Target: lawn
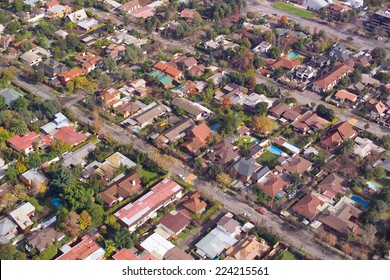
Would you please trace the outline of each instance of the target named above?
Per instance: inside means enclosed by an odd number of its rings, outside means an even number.
[[[258,163],[264,166],[266,165],[267,166],[271,169],[272,169],[271,166],[274,165],[278,157],[271,152],[267,150],[260,156],[260,157],[256,159],[257,163]]]
[[[255,138],[256,140],[256,138],[249,136],[251,137],[244,137],[240,139],[235,143],[238,147],[243,148],[247,147],[252,144],[255,143],[254,140]]]
[[[294,6],[290,4],[282,3],[279,2],[277,3],[272,4],[272,8],[273,7],[282,11],[288,12],[288,13],[299,16],[303,18],[309,19],[313,19],[315,15],[314,14],[313,12],[306,10],[294,7]]]
[[[141,169],[140,173],[139,171],[139,176],[140,178],[144,177],[148,178],[149,182],[150,181],[154,179],[157,178],[158,174],[153,172],[148,171],[144,169]]]

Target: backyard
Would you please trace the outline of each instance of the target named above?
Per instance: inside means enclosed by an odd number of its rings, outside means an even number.
[[[151,172],[144,169],[141,169],[140,173],[139,171],[139,176],[140,178],[145,177],[147,178],[149,182],[156,178],[158,175],[157,173]]]
[[[294,7],[292,4],[278,2],[271,5],[273,7],[282,11],[288,12],[288,13],[299,16],[303,18],[309,19],[313,19],[315,15],[313,12],[306,10]]]
[[[263,166],[267,166],[271,169],[272,169],[278,164],[277,160],[277,156],[273,154],[273,153],[268,150],[266,150],[260,157],[256,159],[256,162],[262,165]]]

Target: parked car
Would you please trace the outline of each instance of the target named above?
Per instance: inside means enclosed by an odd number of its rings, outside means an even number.
[[[252,216],[252,215],[248,213],[245,213],[242,215],[246,218],[250,219]]]
[[[260,207],[256,209],[257,212],[263,215],[267,214],[268,211],[263,207]]]

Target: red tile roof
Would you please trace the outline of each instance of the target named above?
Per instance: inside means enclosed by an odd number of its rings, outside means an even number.
[[[29,133],[23,136],[16,135],[12,137],[8,140],[9,143],[19,151],[24,150],[33,146],[34,143],[38,143],[39,146],[44,145],[51,145],[52,141],[48,136],[44,135],[38,135],[37,133],[33,132],[29,132]]]
[[[46,10],[59,5],[59,4],[58,0],[51,0],[53,1],[46,2],[44,6],[44,7]]]
[[[295,205],[292,208],[294,211],[310,220],[313,220],[319,212],[320,211],[316,208],[319,206],[323,204],[323,202],[317,197],[312,194],[308,194],[303,198]]]
[[[174,233],[178,233],[184,229],[191,221],[191,219],[185,215],[180,212],[178,212],[174,215],[170,213],[169,213],[159,219],[159,223],[163,225],[174,232]]]
[[[265,183],[260,183],[259,186],[264,192],[272,198],[273,198],[280,192],[284,190],[288,187],[288,182],[283,179],[282,177],[275,175],[271,173],[268,177],[268,181]]]
[[[329,174],[324,180],[320,182],[317,186],[322,191],[332,191],[336,193],[345,193],[345,189],[344,186],[346,185],[347,181],[343,178],[337,175],[332,173],[333,174]]]
[[[76,245],[67,252],[57,258],[56,260],[83,260],[87,258],[101,248],[95,241],[98,236],[98,235],[93,236],[85,235],[84,237],[83,235],[81,242]]]
[[[297,173],[301,175],[306,171],[310,169],[312,165],[312,163],[298,155],[297,155],[290,161],[288,161],[284,164],[282,166],[283,169],[291,173]]]
[[[345,75],[353,71],[353,67],[350,66],[346,64],[342,64],[334,69],[334,70],[324,76],[321,77],[312,84],[316,85],[316,86],[325,90],[331,84],[338,80]]]
[[[73,68],[69,70],[70,71],[60,73],[57,75],[59,79],[60,79],[62,83],[66,84],[66,83],[71,81],[75,78],[82,75],[86,75],[87,74],[87,70],[83,68]]]
[[[194,16],[196,12],[196,10],[192,9],[191,9],[186,8],[181,11],[180,16],[182,18],[186,18],[192,20],[194,19]]]
[[[185,146],[189,151],[194,152],[195,152],[200,148],[207,144],[207,141],[212,134],[212,133],[210,129],[207,125],[206,123],[201,123],[201,124],[192,129],[187,141],[182,144],[182,146]]]
[[[104,191],[100,193],[101,197],[106,204],[110,206],[114,203],[118,201],[118,197],[121,197],[125,199],[136,193],[141,190],[141,181],[137,173],[134,174],[125,176],[116,182],[107,189]]]
[[[179,70],[175,68],[169,66],[165,69],[165,73],[171,76],[172,77],[176,78],[177,77],[180,75],[181,75],[182,72]]]
[[[73,126],[64,126],[66,127],[61,127],[58,132],[53,135],[54,138],[58,140],[60,140],[66,143],[73,145],[79,144],[85,141],[87,138],[84,134],[76,132]]]
[[[348,100],[352,102],[356,101],[356,100],[358,96],[345,90],[339,90],[335,95],[335,97],[340,98],[338,99]]]
[[[149,252],[146,252],[146,254],[136,255],[133,253],[128,249],[122,249],[111,257],[115,260],[156,260],[156,258],[152,256]]]
[[[196,214],[200,213],[203,210],[207,207],[207,205],[205,201],[201,200],[201,195],[199,192],[195,192],[185,201],[184,201],[182,205],[187,209],[193,213]]]
[[[162,72],[168,67],[165,63],[161,62],[157,62],[159,63],[155,64],[154,69],[157,70],[161,71]]]
[[[147,193],[133,203],[128,204],[115,213],[115,217],[117,217],[121,222],[129,227],[131,227],[147,217],[149,213],[153,212],[164,204],[164,202],[168,201],[177,194],[182,191],[183,188],[172,180],[166,179],[156,185]]]
[[[272,65],[273,68],[277,69],[281,67],[283,67],[290,70],[300,65],[301,63],[299,59],[293,60],[288,59],[284,57],[281,57],[275,61]]]

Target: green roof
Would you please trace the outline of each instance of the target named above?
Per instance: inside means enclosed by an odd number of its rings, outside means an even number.
[[[163,76],[164,76],[164,74],[156,70],[153,71],[148,74],[152,77],[156,77],[159,78]]]
[[[159,80],[163,85],[166,85],[172,83],[173,80],[168,76],[164,75],[160,77]]]

